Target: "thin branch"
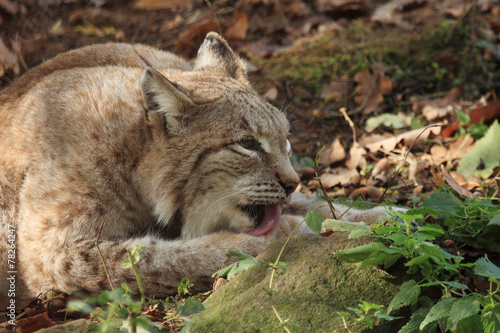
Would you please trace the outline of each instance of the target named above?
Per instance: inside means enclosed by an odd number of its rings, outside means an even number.
[[[98,230],[97,239],[96,237],[95,243],[94,243],[97,249],[99,255],[101,259],[105,272],[107,278],[112,290],[114,291],[114,286],[110,278],[110,277],[104,258],[100,250],[99,245],[98,245],[102,229],[104,225],[105,220],[103,217],[102,220]]]

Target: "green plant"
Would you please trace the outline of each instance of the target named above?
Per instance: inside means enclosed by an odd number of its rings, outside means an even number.
[[[113,291],[106,291],[101,293],[95,297],[89,297],[84,300],[75,300],[68,303],[68,310],[82,312],[88,314],[99,323],[92,326],[92,331],[103,332],[136,332],[140,330],[144,332],[162,332],[160,325],[154,323],[142,315],[142,302],[133,299],[133,293],[124,282],[121,288],[117,288]]]
[[[498,286],[500,278],[500,269],[489,260],[487,256],[479,259],[474,263],[466,262],[464,257],[446,252],[433,242],[438,237],[445,236],[469,242],[472,238],[491,248],[496,248],[496,241],[488,238],[488,226],[498,227],[500,216],[498,209],[487,200],[467,199],[461,202],[449,191],[441,189],[424,199],[423,207],[406,212],[388,211],[394,218],[385,223],[368,226],[363,223],[344,222],[335,220],[324,220],[323,226],[334,231],[350,232],[349,238],[369,237],[373,239],[371,243],[337,252],[337,256],[361,267],[376,265],[382,265],[387,268],[398,262],[403,262],[410,279],[404,283],[387,308],[387,314],[410,305],[413,314],[410,320],[399,332],[436,332],[438,325],[443,331],[466,332],[472,327],[482,327],[485,332],[497,332],[500,328],[500,298]],[[485,294],[471,290],[464,282],[466,276],[489,279],[490,287]],[[430,214],[441,220],[444,227],[437,224],[428,224],[417,227],[415,223],[422,220],[423,213]],[[422,292],[432,287],[441,289],[441,297],[436,303]],[[365,322],[366,313],[353,311],[360,316],[357,320]]]
[[[69,311],[77,311],[89,314],[89,316],[100,323],[93,325],[93,330],[101,332],[119,332],[123,331],[132,332],[142,331],[149,332],[161,332],[161,325],[154,323],[142,315],[142,309],[145,303],[145,298],[143,286],[135,265],[140,259],[140,253],[147,248],[141,245],[135,245],[131,251],[127,251],[128,257],[122,264],[122,268],[129,268],[133,269],[138,287],[141,296],[140,301],[134,299],[132,290],[124,283],[120,284],[122,288],[116,288],[111,291],[105,291],[94,297],[88,297],[84,300],[77,300],[69,302],[67,307]]]
[[[347,307],[348,312],[337,312],[342,317],[345,328],[348,329],[356,323],[361,322],[373,330],[373,319],[378,318],[388,320],[393,320],[403,318],[399,317],[390,316],[383,310],[384,306],[362,301],[358,304],[358,308]],[[345,320],[353,316],[355,316],[354,323],[348,324]]]

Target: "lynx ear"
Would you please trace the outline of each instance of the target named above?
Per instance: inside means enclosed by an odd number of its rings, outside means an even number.
[[[147,68],[142,75],[140,84],[142,97],[147,119],[151,121],[155,119],[165,119],[166,124],[165,128],[172,132],[180,130],[182,126],[181,119],[187,115],[183,111],[188,107],[194,105],[190,98],[180,91],[175,84],[170,81],[158,71],[152,68]]]
[[[233,51],[224,39],[218,34],[214,32],[209,32],[199,49],[197,57],[194,66],[194,70],[218,69],[218,70],[222,69],[226,72],[228,76],[242,82],[248,82],[246,78],[246,65],[241,60]]]

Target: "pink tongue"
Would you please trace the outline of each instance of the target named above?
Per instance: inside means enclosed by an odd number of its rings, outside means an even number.
[[[246,234],[253,236],[260,236],[265,234],[271,230],[277,225],[279,218],[281,214],[282,208],[281,204],[277,204],[267,208],[264,217],[263,222],[259,224],[256,228]]]

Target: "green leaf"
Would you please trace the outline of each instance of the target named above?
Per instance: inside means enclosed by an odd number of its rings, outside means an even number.
[[[393,311],[405,306],[413,304],[418,298],[420,294],[420,288],[414,279],[404,282],[401,286],[399,291],[394,297],[391,301],[388,307],[387,313],[389,314]]]
[[[336,252],[336,255],[345,260],[352,263],[360,262],[366,259],[370,258],[371,255],[382,251],[386,249],[382,243],[378,242],[373,242],[371,243],[352,248],[343,250]]]
[[[179,296],[191,295],[192,293],[190,289],[193,287],[193,283],[188,279],[186,278],[182,278],[178,285],[178,292]]]
[[[435,224],[429,224],[422,227],[418,230],[423,233],[424,233],[437,237],[444,235],[445,233],[444,229],[439,225]]]
[[[423,208],[427,208],[435,211],[434,215],[435,214],[441,212],[447,212],[456,213],[460,212],[463,207],[463,203],[462,203],[452,194],[446,191],[442,190],[438,190],[433,193],[425,198],[423,201]],[[426,211],[430,214],[433,212]]]
[[[420,287],[426,287],[442,285],[442,284],[447,285],[454,288],[461,289],[469,289],[468,286],[458,282],[459,281],[435,281],[428,283],[420,284]]]
[[[411,123],[411,117],[403,114],[384,113],[374,117],[370,117],[366,122],[366,126],[365,129],[367,132],[371,132],[379,126],[383,124],[385,127],[389,127],[395,129],[400,129],[405,127],[409,127]]]
[[[478,313],[480,308],[479,301],[475,300],[473,296],[465,296],[456,300],[453,304],[450,310],[450,315],[448,321],[448,325],[453,330],[460,321]]]
[[[412,315],[409,322],[404,326],[401,329],[398,333],[432,333],[436,332],[437,322],[433,322],[428,325],[422,330],[420,330],[420,325],[425,318],[430,309],[430,308],[423,307],[415,311]]]
[[[474,274],[486,277],[491,277],[500,278],[500,268],[494,264],[489,260],[487,256],[484,257],[479,259],[475,262],[474,270]]]
[[[68,303],[67,306],[68,311],[73,312],[80,312],[88,314],[93,313],[94,309],[91,305],[85,302],[78,300],[73,300]]]
[[[450,314],[450,310],[454,302],[458,300],[455,298],[448,298],[446,299],[442,299],[435,305],[431,308],[425,318],[420,325],[420,329],[424,329],[428,324],[444,318],[448,318]]]
[[[500,214],[496,215],[492,218],[488,224],[489,226],[492,225],[500,226]]]
[[[496,306],[492,307],[489,308],[487,312],[483,310],[482,316],[481,314],[481,319],[484,330],[484,332],[491,333],[497,333],[500,329],[500,304],[496,302]]]
[[[383,265],[386,269],[393,265],[401,256],[400,254],[390,254],[383,252],[377,252],[374,257],[367,259],[363,261],[359,264],[357,264],[359,268],[361,268],[379,265]]]
[[[379,318],[390,321],[403,318],[404,317],[397,317],[388,315],[384,310],[379,310],[375,312],[375,315],[378,319]]]
[[[323,219],[323,215],[317,211],[312,211],[308,213],[307,213],[305,221],[306,223],[313,232],[317,235],[321,234],[321,230]]]
[[[393,234],[386,237],[386,239],[388,239],[394,242],[395,244],[400,245],[404,245],[408,241],[409,237],[404,234],[397,233],[399,234]]]
[[[236,257],[241,260],[248,259],[254,259],[254,257],[245,253],[229,249],[226,249],[226,256],[229,258]]]
[[[191,297],[186,300],[186,302],[178,307],[176,313],[174,314],[178,315],[187,316],[195,314],[200,312],[204,310],[205,308],[203,304],[197,299],[193,297]]]
[[[367,225],[362,222],[351,222],[343,221],[332,219],[328,219],[323,222],[323,226],[327,229],[338,232],[351,232],[348,238],[352,239],[370,235],[371,234],[371,230]]]
[[[481,320],[481,316],[477,314],[468,317],[458,322],[458,323],[453,331],[455,333],[469,333],[478,331],[482,326]],[[450,320],[452,317],[451,315]]]
[[[357,306],[361,309],[366,313],[373,309],[378,310],[379,310],[384,307],[382,306],[384,305],[379,305],[377,304],[364,301],[360,301],[362,302]]]
[[[488,178],[492,173],[494,168],[499,167],[500,149],[500,126],[496,119],[483,137],[477,141],[474,148],[464,154],[458,165],[457,171],[466,177],[469,177],[473,175],[479,175],[484,179]],[[481,163],[485,167],[481,170],[477,170]]]
[[[218,271],[211,276],[213,277],[216,275],[227,278],[228,281],[238,273],[245,271],[250,268],[254,266],[260,266],[261,262],[256,259],[252,257],[249,259],[245,259],[232,264]]]

